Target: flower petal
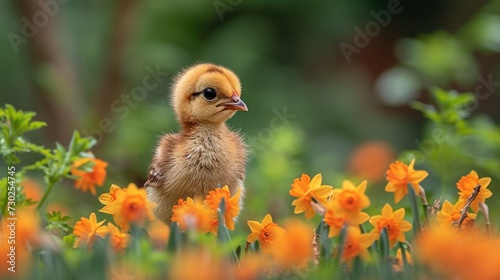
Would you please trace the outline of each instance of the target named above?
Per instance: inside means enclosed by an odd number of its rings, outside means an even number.
[[[393,212],[393,214],[394,220],[399,221],[403,220],[405,215],[405,210],[404,208],[400,208]]]
[[[485,177],[480,179],[479,178],[479,182],[481,186],[481,191],[482,191],[486,188],[487,188],[491,181],[491,178],[489,177]]]
[[[354,190],[356,188],[354,184],[349,180],[344,180],[342,183],[342,189],[347,190],[345,189],[350,190]]]
[[[387,203],[386,203],[383,208],[381,212],[383,217],[390,218],[391,218],[391,216],[393,212],[393,210],[391,206]]]
[[[395,192],[395,203],[399,203],[403,197],[407,195],[408,191],[407,188],[398,188]]]
[[[262,228],[263,227],[271,223],[273,223],[272,216],[269,214],[267,214],[263,219],[261,223]]]
[[[321,186],[322,178],[322,176],[320,172],[319,174],[315,175],[312,179],[309,184],[309,189],[313,189],[317,188]]]

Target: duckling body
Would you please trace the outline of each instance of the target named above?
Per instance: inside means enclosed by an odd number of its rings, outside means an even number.
[[[228,186],[232,195],[239,189],[244,187],[245,165],[247,152],[240,135],[236,132],[230,130],[225,123],[238,110],[247,110],[246,106],[240,98],[241,88],[239,81],[235,74],[225,68],[211,64],[200,64],[192,67],[180,74],[174,83],[172,101],[177,117],[181,124],[181,129],[179,133],[163,135],[157,147],[149,170],[148,179],[145,185],[149,198],[157,203],[155,211],[157,216],[169,224],[172,213],[172,207],[181,199],[198,197],[204,198],[209,191],[221,186]]]

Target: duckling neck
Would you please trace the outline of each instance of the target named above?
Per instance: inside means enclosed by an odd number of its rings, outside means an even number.
[[[200,136],[205,135],[203,136],[208,136],[212,135],[214,136],[218,136],[222,134],[228,130],[228,128],[225,123],[183,123],[182,125],[180,134],[186,136],[191,136],[191,137],[199,135]]]

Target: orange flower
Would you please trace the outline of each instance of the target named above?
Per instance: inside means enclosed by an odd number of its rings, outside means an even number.
[[[179,203],[173,207],[172,221],[177,222],[181,230],[185,231],[188,230],[195,230],[202,233],[211,232],[216,235],[217,229],[217,213],[214,209],[209,208],[199,199],[194,200],[188,197],[185,201],[181,199],[177,202]]]
[[[415,159],[414,158],[408,166],[403,163],[399,161],[392,163],[387,171],[386,171],[388,183],[385,188],[385,191],[390,192],[394,192],[395,194],[394,199],[397,204],[408,192],[408,184],[411,184],[416,194],[420,194],[420,182],[428,176],[428,172],[421,170],[416,171],[414,168]]]
[[[327,208],[326,213],[324,219],[325,223],[329,226],[329,236],[330,238],[339,234],[342,228],[347,221],[346,220],[345,214],[341,214],[337,213],[338,212],[333,209],[333,207],[331,203]]]
[[[75,187],[78,189],[82,189],[83,192],[87,192],[89,189],[92,195],[96,195],[95,185],[102,186],[106,177],[106,168],[108,163],[99,159],[91,158],[82,158],[74,161],[72,167],[71,174],[79,178],[75,180]],[[79,169],[86,165],[90,165],[91,163],[92,169],[89,171]]]
[[[285,231],[285,230],[274,223],[270,214],[267,214],[260,223],[256,221],[248,221],[247,223],[251,230],[251,232],[247,238],[247,242],[253,242],[258,240],[263,252],[266,253],[270,253],[275,252],[275,248],[277,243],[282,237]]]
[[[356,187],[352,182],[348,180],[344,180],[342,185],[342,189],[333,189],[333,202],[332,206],[334,210],[338,212],[339,215],[345,215],[345,219],[352,225],[358,225],[368,220],[370,215],[360,211],[370,205],[370,201],[368,197],[365,193],[367,183],[366,180],[362,182]]]
[[[396,253],[396,261],[393,265],[393,267],[394,271],[398,272],[402,272],[404,269],[403,270],[404,264],[402,254],[402,252],[400,248],[399,247]],[[413,264],[411,255],[410,254],[408,250],[405,250],[405,253],[407,264],[411,266]]]
[[[74,245],[74,248],[77,248],[84,244],[88,244],[87,245],[88,250],[90,250],[94,242],[96,237],[104,237],[108,232],[108,228],[105,226],[101,226],[104,224],[105,220],[98,222],[97,221],[95,213],[91,213],[89,219],[83,217],[75,224],[73,234],[78,237]]]
[[[98,199],[104,205],[108,205],[113,203],[117,198],[117,193],[121,191],[125,191],[128,189],[122,189],[118,186],[114,184],[112,184],[110,188],[110,192],[108,193],[101,194]]]
[[[111,244],[114,250],[117,251],[124,251],[126,248],[129,242],[130,236],[126,233],[121,232],[119,228],[112,224],[112,223],[108,222],[107,227],[109,231],[110,238]]]
[[[151,209],[155,207],[155,204],[147,199],[145,188],[138,189],[136,185],[130,182],[126,190],[116,191],[116,199],[99,210],[101,212],[113,215],[114,220],[117,225],[121,227],[124,232],[128,231],[131,223],[142,225],[147,220],[154,221],[154,215]]]
[[[481,202],[485,202],[485,199],[492,196],[492,192],[487,188],[491,181],[491,177],[484,177],[479,179],[478,174],[473,170],[467,175],[462,177],[457,184],[457,188],[460,190],[459,195],[459,200],[467,201],[473,190],[476,186],[481,185],[481,187],[478,195],[472,202],[470,206],[474,212],[478,212],[478,204]]]
[[[443,204],[442,209],[437,214],[436,220],[440,226],[446,226],[448,227],[454,223],[458,223],[460,216],[460,210],[465,206],[465,201],[460,200],[453,206],[447,199]],[[476,218],[476,214],[471,213],[467,213],[467,216],[464,221],[462,225],[470,225],[472,221]]]
[[[203,248],[187,248],[183,250],[179,250],[169,262],[168,276],[163,279],[188,280],[212,280],[227,279],[231,277],[232,267],[230,263],[222,261],[221,258],[216,256],[209,251],[202,247]]]
[[[40,225],[39,215],[32,207],[24,208],[19,207],[14,216],[7,215],[0,219],[0,279],[26,279],[30,277],[24,274],[29,274],[30,268],[32,264],[32,252],[40,245],[54,245],[46,242],[54,239],[47,232],[43,231]],[[16,220],[9,219],[14,217]]]
[[[147,230],[148,234],[156,248],[165,248],[168,242],[170,234],[170,229],[168,225],[163,222],[159,220],[155,220],[149,224]]]
[[[277,259],[280,264],[285,267],[298,267],[300,268],[306,266],[309,261],[313,260],[314,255],[313,242],[313,228],[300,220],[294,219],[285,222],[284,227],[285,231],[282,238],[279,239],[276,247]]]
[[[359,256],[362,260],[366,262],[370,260],[370,256],[367,248],[377,239],[377,236],[371,233],[366,233],[362,234],[358,226],[350,226],[347,228],[347,232],[342,253],[342,260],[347,263],[348,267],[352,267],[352,262],[355,256]]]
[[[350,156],[348,168],[353,173],[360,178],[364,178],[370,181],[378,181],[383,179],[386,169],[385,167],[394,159],[394,150],[388,143],[380,141],[370,141],[358,146]]]
[[[419,262],[432,270],[433,279],[500,279],[500,267],[498,264],[498,248],[500,248],[500,238],[496,237],[492,238],[468,231],[455,230],[448,227],[443,227],[438,230],[423,232],[419,236],[415,244],[418,251]]]
[[[391,249],[396,243],[396,241],[403,242],[405,241],[405,237],[404,233],[411,230],[412,226],[410,223],[404,220],[405,212],[404,208],[401,208],[393,212],[393,208],[389,204],[385,204],[382,210],[382,215],[375,215],[370,218],[370,222],[374,227],[371,233],[378,237],[384,227],[387,229],[390,245]]]
[[[223,198],[224,199],[225,205],[225,209],[224,218],[226,227],[231,230],[234,230],[234,219],[238,216],[240,209],[240,201],[241,187],[233,197],[231,197],[228,186],[224,186],[223,188],[216,188],[215,190],[211,190],[206,196],[205,201],[210,208],[217,210]]]
[[[23,191],[26,197],[26,199],[30,199],[32,202],[36,202],[40,200],[43,196],[43,192],[42,188],[38,182],[29,178],[25,178],[18,184],[23,187]]]
[[[292,203],[293,206],[295,206],[294,213],[297,214],[304,212],[307,219],[310,219],[314,217],[315,212],[311,205],[314,199],[319,203],[324,205],[327,204],[328,198],[332,193],[332,187],[328,185],[321,185],[322,175],[320,174],[315,175],[311,181],[309,176],[305,174],[302,174],[301,178],[295,179],[292,185],[292,189],[289,191],[290,195],[297,198]]]

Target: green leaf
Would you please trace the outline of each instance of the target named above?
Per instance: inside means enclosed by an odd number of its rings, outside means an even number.
[[[399,243],[399,247],[401,251],[402,257],[403,267],[405,272],[408,273],[410,267],[406,256],[406,250],[404,246],[404,243],[400,242],[397,243]]]
[[[226,244],[231,243],[231,238],[228,230],[225,224],[224,214],[226,209],[225,208],[225,201],[223,197],[219,205],[218,214],[219,225],[218,223],[217,243],[222,244]],[[238,257],[235,251],[231,246],[230,250],[231,250],[230,256],[232,260],[238,262]]]
[[[70,234],[73,230],[71,226],[67,223],[71,220],[71,217],[67,216],[62,216],[62,213],[59,211],[54,211],[51,213],[47,213],[47,223],[46,229],[50,230],[54,229],[58,229],[62,230],[65,234]]]
[[[347,239],[347,229],[348,225],[346,224],[344,224],[339,235],[337,247],[337,252],[339,253],[335,255],[334,259],[335,263],[338,263],[340,268],[341,266],[342,268],[342,257],[346,239]]]
[[[170,252],[175,252],[181,248],[181,241],[182,243],[181,236],[181,232],[178,226],[177,222],[171,222],[170,227],[170,234],[168,242],[167,250]]]
[[[328,237],[329,233],[329,226],[323,221],[321,221],[318,226],[316,231],[319,236],[319,241],[320,255],[322,258],[329,257],[332,255],[332,243],[330,238]]]
[[[412,211],[413,223],[412,230],[413,228],[413,238],[417,237],[420,231],[419,213],[418,210],[417,197],[415,192],[413,188],[409,183],[407,187],[408,189],[408,197],[411,210]]]
[[[77,237],[72,233],[69,234],[63,237],[62,242],[63,240],[63,245],[67,248],[73,249],[72,248],[74,247],[74,243],[75,243],[78,237]]]

